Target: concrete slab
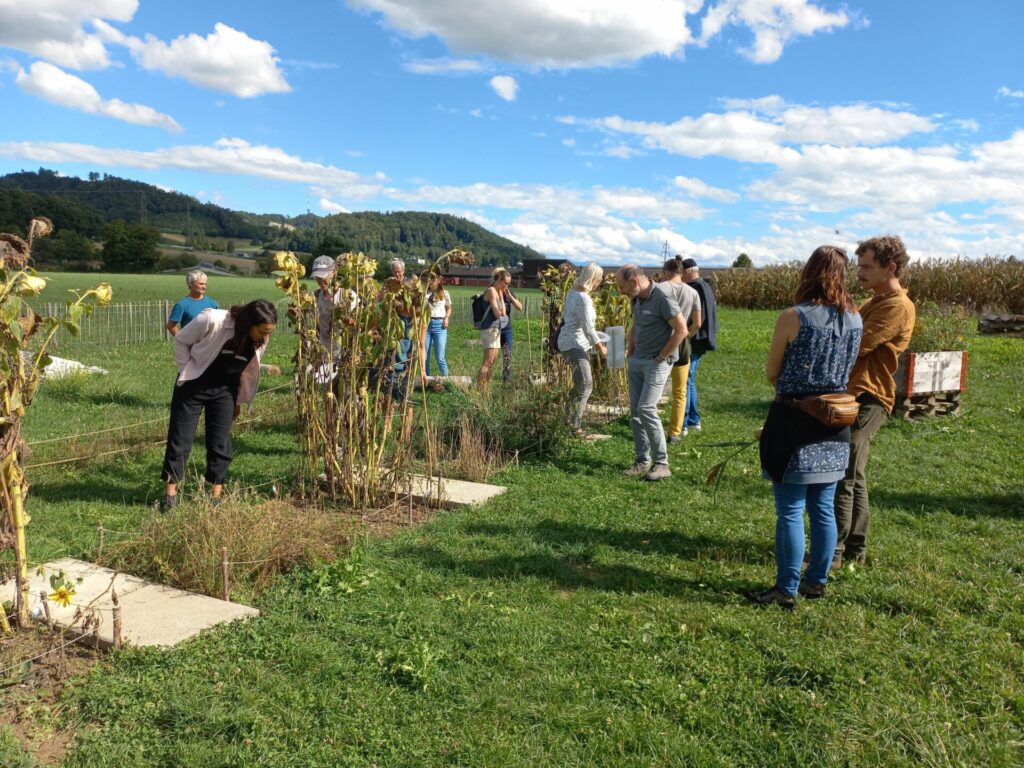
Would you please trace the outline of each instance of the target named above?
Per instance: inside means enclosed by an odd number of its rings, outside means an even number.
[[[450,376],[427,376],[428,384],[436,382],[445,383],[450,383],[455,386],[464,389],[472,388],[475,382],[473,377],[469,376],[455,375]]]
[[[430,477],[419,475],[412,475],[412,494],[415,501],[431,506],[449,509],[478,506],[506,492],[507,487],[438,477]]]
[[[112,584],[117,593],[122,615],[122,640],[137,646],[173,646],[217,624],[260,615],[257,609],[148,582],[143,579],[90,563],[68,558],[45,564],[30,575],[30,612],[37,620],[46,620],[39,591],[51,592],[49,577],[62,571],[74,585],[75,593],[70,606],[62,607],[51,600],[47,600],[54,623],[72,634],[81,634],[83,617],[77,615],[80,610],[90,606],[99,613],[98,645],[107,649],[113,645],[112,604],[110,590]],[[0,599],[13,600],[15,588],[13,580],[0,586]],[[87,642],[97,642],[91,630]]]
[[[588,404],[584,412],[584,416],[611,419],[627,414],[630,410],[625,406],[600,404]]]

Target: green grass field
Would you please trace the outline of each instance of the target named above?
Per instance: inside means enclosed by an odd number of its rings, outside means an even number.
[[[700,392],[705,428],[671,449],[672,480],[652,485],[620,477],[633,455],[625,421],[606,426],[615,439],[595,444],[573,443],[554,460],[527,462],[496,477],[510,491],[484,508],[443,513],[432,523],[356,547],[350,572],[327,568],[290,574],[257,599],[261,619],[209,633],[172,651],[129,650],[112,657],[66,691],[59,719],[79,726],[68,766],[674,766],[1011,766],[1024,764],[1024,455],[1021,441],[1023,340],[973,336],[963,417],[915,422],[890,421],[875,440],[869,466],[873,507],[871,565],[839,573],[826,600],[802,604],[795,615],[749,607],[741,592],[772,581],[774,510],[752,450],[733,461],[715,505],[703,478],[725,452],[713,443],[747,438],[763,419],[771,391],[762,374],[774,313],[722,309],[720,348],[701,363]],[[110,377],[45,384],[24,423],[33,465],[135,444],[131,453],[30,470],[30,545],[33,559],[95,556],[97,521],[113,531],[137,530],[158,496],[162,438],[174,367],[168,343],[104,350],[79,359],[110,368]],[[295,459],[287,386],[256,399],[263,422],[239,429],[231,477],[246,486],[286,476]],[[472,373],[481,356],[471,328],[458,327],[448,343],[454,373]],[[68,435],[155,419],[124,434],[71,440]],[[268,360],[288,365],[288,333],[272,340]],[[517,325],[517,362],[528,362],[525,324]],[[264,389],[287,382],[265,378]]]

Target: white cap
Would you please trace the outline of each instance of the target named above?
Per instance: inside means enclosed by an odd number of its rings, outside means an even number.
[[[317,258],[313,261],[311,275],[314,279],[319,278],[326,278],[332,275],[335,271],[336,267],[335,260],[329,256],[324,255]]]

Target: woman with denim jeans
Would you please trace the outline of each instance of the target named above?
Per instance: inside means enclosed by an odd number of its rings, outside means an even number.
[[[596,333],[596,312],[589,292],[601,284],[604,272],[597,264],[589,263],[581,271],[566,297],[562,312],[562,326],[558,336],[558,350],[570,365],[574,386],[569,420],[576,436],[593,439],[582,427],[582,419],[585,408],[593,389],[593,380],[590,356],[591,350],[596,348],[601,355],[607,355],[607,349]]]
[[[845,475],[850,449],[850,427],[827,427],[793,404],[792,400],[846,391],[849,374],[857,357],[862,333],[862,321],[845,289],[847,257],[843,249],[824,245],[815,250],[803,269],[794,306],[782,312],[776,323],[765,374],[777,392],[760,435],[762,473],[773,482],[776,513],[776,580],[771,588],[746,594],[757,605],[777,605],[792,611],[798,593],[805,598],[823,597],[837,535],[833,501],[836,485]],[[800,572],[804,554],[804,508],[810,519],[810,556],[807,570],[802,579]]]
[[[452,303],[450,295],[444,288],[441,276],[434,275],[430,280],[427,299],[430,313],[429,323],[426,330],[426,348],[425,355],[427,376],[431,375],[431,350],[434,351],[440,376],[449,376],[449,370],[445,355],[447,338],[447,331],[452,310]]]

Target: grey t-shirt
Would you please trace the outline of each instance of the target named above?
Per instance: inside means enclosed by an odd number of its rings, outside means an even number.
[[[658,356],[672,335],[673,331],[669,321],[680,313],[680,308],[676,301],[656,283],[647,299],[636,298],[632,303],[634,355],[637,359],[652,359]],[[671,364],[675,361],[678,351],[674,350],[666,361]]]

